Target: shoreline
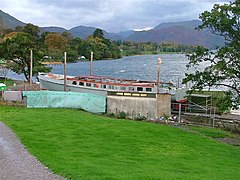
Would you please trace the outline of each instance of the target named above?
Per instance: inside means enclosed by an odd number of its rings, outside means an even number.
[[[47,62],[41,62],[42,65],[59,65],[57,64],[62,65],[63,63],[64,62],[56,61],[52,61],[54,62],[49,61]]]

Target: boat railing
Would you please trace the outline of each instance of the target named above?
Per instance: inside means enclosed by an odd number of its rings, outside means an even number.
[[[114,91],[116,90],[112,91],[111,90],[106,93],[110,96],[121,96],[136,97],[145,97],[152,98],[156,98],[156,93],[141,92],[137,92],[121,91]]]

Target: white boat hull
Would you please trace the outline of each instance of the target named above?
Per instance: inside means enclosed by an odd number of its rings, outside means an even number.
[[[40,88],[45,90],[58,91],[64,91],[64,79],[63,75],[55,75],[55,78],[51,78],[45,75],[47,74],[44,73],[40,73],[38,77],[40,82]],[[72,84],[72,82],[71,80],[67,80],[66,89],[66,91],[70,91],[84,93],[89,93],[98,95],[103,96],[107,96],[107,91],[111,89],[104,88],[106,89],[101,88],[81,86]],[[184,99],[186,94],[186,89],[173,89],[169,90],[168,88],[160,88],[160,93],[168,93],[172,95],[172,101],[176,101]],[[154,87],[152,92],[150,93],[156,93],[156,87]],[[74,76],[68,76],[68,78],[70,77],[74,78]],[[147,92],[145,93],[149,93],[151,92]]]
[[[59,80],[47,78],[43,76],[39,76],[40,86],[40,88],[44,90],[57,91],[64,91],[64,84],[63,80]],[[106,96],[107,94],[107,92],[103,90],[94,88],[95,89],[82,87],[72,85],[67,83],[66,87],[66,91],[78,92],[83,93],[89,93],[98,95],[102,96]]]

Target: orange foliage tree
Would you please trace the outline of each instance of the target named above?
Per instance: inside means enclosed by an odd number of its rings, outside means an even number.
[[[44,42],[47,47],[48,51],[48,54],[54,59],[58,59],[63,57],[63,51],[65,51],[67,47],[67,39],[60,34],[58,33],[50,33],[45,37],[45,41]]]

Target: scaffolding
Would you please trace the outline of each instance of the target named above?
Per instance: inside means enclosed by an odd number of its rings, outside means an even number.
[[[212,113],[212,97],[211,95],[199,94],[191,94],[187,97],[188,101],[188,104],[186,109],[184,110],[187,112],[197,112],[201,113],[210,114]]]

